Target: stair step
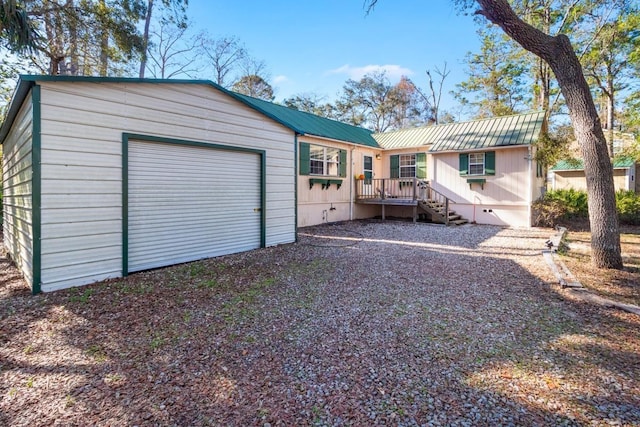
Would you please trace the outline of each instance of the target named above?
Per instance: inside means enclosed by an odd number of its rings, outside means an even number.
[[[449,221],[449,224],[460,225],[466,224],[469,222],[465,219],[457,219],[459,220]]]

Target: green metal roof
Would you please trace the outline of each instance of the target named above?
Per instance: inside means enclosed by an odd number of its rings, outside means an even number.
[[[51,76],[21,75],[5,119],[0,128],[0,144],[4,141],[15,118],[31,87],[39,81],[101,83],[99,82],[114,83],[174,84],[198,84],[211,86],[225,93],[299,134],[316,136],[378,148],[378,145],[369,130],[325,118],[233,92],[226,89],[208,80],[149,79],[106,77],[72,76]]]
[[[584,168],[582,160],[578,159],[569,159],[565,160],[562,160],[556,163],[551,169],[553,171],[562,171],[583,170]],[[629,168],[634,166],[635,160],[630,157],[619,157],[614,159],[613,165],[614,169],[624,169]]]
[[[299,133],[305,135],[311,135],[364,145],[372,147],[380,148],[373,136],[373,132],[367,129],[340,122],[290,108],[259,99],[236,93],[230,92],[237,98],[243,101],[257,110]]]
[[[429,127],[411,128],[374,134],[373,136],[380,146],[381,146],[385,149],[394,149],[418,147],[430,144],[434,133],[439,126],[427,126]]]
[[[374,135],[379,144],[386,149],[416,147],[420,146],[431,145],[431,152],[476,150],[494,147],[521,145],[527,145],[535,142],[541,129],[544,118],[544,111],[530,113],[440,125],[403,130]]]

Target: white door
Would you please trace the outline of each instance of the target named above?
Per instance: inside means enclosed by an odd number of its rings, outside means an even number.
[[[128,158],[128,272],[138,271],[258,248],[261,244],[261,188],[260,155],[256,153],[233,151],[198,146],[142,141],[129,141]]]

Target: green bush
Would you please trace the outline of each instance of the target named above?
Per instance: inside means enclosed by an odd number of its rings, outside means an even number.
[[[588,201],[586,192],[574,190],[575,189],[569,189],[567,190],[560,190],[550,191],[545,194],[544,200],[550,202],[558,202],[564,207],[564,211],[562,214],[562,219],[588,218]]]
[[[621,191],[616,192],[616,203],[619,216],[619,220],[621,224],[634,225],[640,225],[640,195],[639,195],[632,191]]]
[[[549,191],[539,200],[533,204],[534,214],[534,226],[553,227],[563,222],[574,220],[588,220],[588,201],[586,192],[571,189],[567,190],[561,190]],[[640,196],[632,191],[618,191],[616,194],[616,203],[620,224],[629,225],[640,225]]]

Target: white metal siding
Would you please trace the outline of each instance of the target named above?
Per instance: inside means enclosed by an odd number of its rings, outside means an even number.
[[[266,246],[292,242],[295,238],[294,141],[293,132],[208,85],[192,84],[40,82],[42,93],[42,290],[49,291],[122,275],[122,133],[126,132],[249,148],[266,150]]]
[[[33,108],[30,94],[15,119],[13,126],[3,144],[2,170],[3,194],[3,224],[4,244],[12,258],[23,273],[29,284],[33,282],[33,241],[32,206],[32,148]]]
[[[206,147],[199,147],[151,142],[131,141],[129,145],[129,271],[136,271],[253,249],[260,247],[261,192],[260,155],[252,153],[229,151]]]

